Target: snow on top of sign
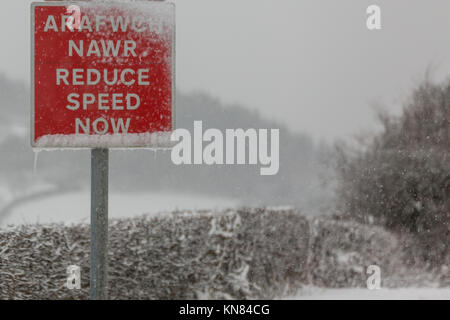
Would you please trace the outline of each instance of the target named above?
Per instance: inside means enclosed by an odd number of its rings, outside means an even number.
[[[35,142],[34,147],[39,148],[51,148],[55,147],[60,148],[70,147],[85,148],[99,148],[103,147],[110,148],[123,148],[127,147],[146,148],[170,148],[175,144],[170,140],[171,132],[156,132],[154,133],[138,133],[116,134],[95,135],[81,134],[75,134],[65,135],[61,134],[51,135],[46,135],[41,137]]]
[[[99,15],[104,15],[103,9],[117,9],[121,12],[134,18],[141,19],[153,27],[154,30],[156,26],[163,27],[163,29],[156,28],[156,32],[159,33],[164,29],[169,32],[173,31],[175,23],[175,15],[173,3],[160,2],[156,1],[141,1],[137,2],[92,2],[80,3],[81,13],[84,11],[90,12],[96,14],[97,12],[102,13]]]
[[[121,0],[107,1],[101,0],[92,1],[78,2],[76,3],[82,8],[96,8],[100,7],[121,8],[125,9],[128,11],[135,11],[136,14],[142,14],[154,16],[169,19],[174,17],[174,12],[173,7],[175,3],[172,1],[139,1]]]

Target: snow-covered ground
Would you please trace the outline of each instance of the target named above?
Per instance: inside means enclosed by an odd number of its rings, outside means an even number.
[[[361,288],[348,288],[336,289],[312,287],[308,287],[302,289],[297,295],[285,297],[282,299],[305,300],[314,300],[318,299],[325,300],[450,300],[450,288],[400,288],[392,289],[382,288],[378,290],[372,290]]]
[[[151,214],[161,212],[168,212],[177,209],[208,209],[230,207],[236,206],[237,202],[231,199],[187,194],[163,193],[110,193],[109,198],[109,214],[110,218],[131,217],[147,213]],[[2,222],[2,225],[16,224],[41,223],[63,222],[68,224],[72,223],[89,222],[90,210],[90,190],[81,191],[55,195],[23,203],[14,208]]]

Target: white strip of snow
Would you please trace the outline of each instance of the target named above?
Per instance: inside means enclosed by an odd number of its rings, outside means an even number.
[[[287,297],[283,297],[283,299],[294,300],[450,300],[450,288],[382,288],[378,290],[372,290],[361,288],[344,288],[336,289],[312,287],[307,287],[302,289],[301,289],[297,295]]]
[[[170,148],[175,144],[170,140],[171,132],[156,132],[154,133],[143,133],[111,134],[99,135],[77,134],[65,135],[61,134],[51,135],[46,135],[39,138],[37,140],[33,145],[33,147],[40,148],[129,148],[127,147],[136,148],[142,147],[147,148]]]

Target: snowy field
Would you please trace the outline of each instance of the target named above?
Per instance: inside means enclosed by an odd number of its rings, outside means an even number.
[[[167,212],[179,209],[193,210],[194,209],[217,209],[236,206],[237,202],[231,199],[185,194],[163,193],[110,193],[109,198],[109,218],[120,218],[131,217],[144,214],[144,213],[153,214],[160,212]],[[13,208],[12,212],[2,221],[1,225],[40,223],[79,223],[83,222],[88,223],[90,214],[90,194],[89,190],[85,190],[64,194],[60,194],[46,197],[21,204]]]
[[[371,290],[362,288],[349,288],[335,289],[311,287],[308,287],[301,290],[299,294],[283,298],[283,299],[304,300],[384,300],[450,300],[450,288],[403,288]]]

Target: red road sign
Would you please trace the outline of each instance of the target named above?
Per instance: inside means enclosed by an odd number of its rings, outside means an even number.
[[[104,147],[167,147],[170,143],[170,133],[174,127],[174,97],[175,91],[174,74],[175,16],[173,3],[144,1],[131,3],[33,3],[31,8],[32,74],[32,120],[31,140],[33,147]]]

